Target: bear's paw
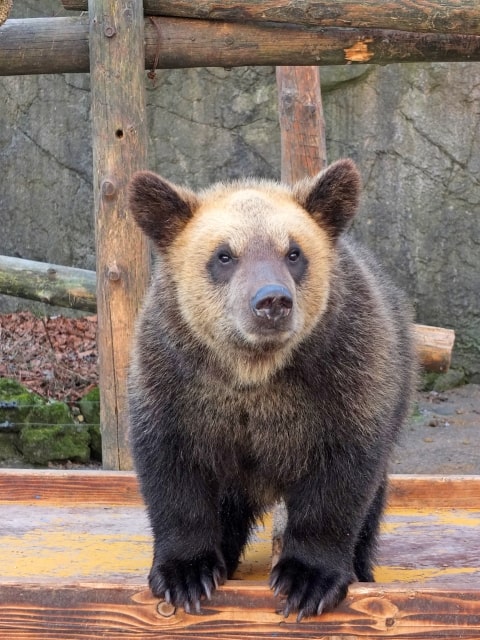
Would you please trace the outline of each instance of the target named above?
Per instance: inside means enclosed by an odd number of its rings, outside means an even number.
[[[210,599],[213,592],[219,585],[224,583],[226,578],[226,568],[222,558],[216,552],[212,551],[189,559],[171,559],[160,562],[154,561],[149,576],[149,586],[154,596],[164,598],[166,602],[177,607],[182,606],[186,613],[200,612],[200,601],[205,598]]]
[[[334,569],[324,566],[320,563],[313,565],[293,557],[287,557],[280,560],[271,572],[270,585],[276,595],[286,596],[286,602],[282,614],[287,618],[293,610],[297,612],[297,622],[300,622],[302,618],[320,614],[325,611],[333,610],[346,596],[349,584],[353,581],[352,573],[339,569]]]

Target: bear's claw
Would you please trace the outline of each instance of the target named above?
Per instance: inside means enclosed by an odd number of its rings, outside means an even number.
[[[327,568],[320,563],[316,565],[308,565],[303,562],[292,557],[287,557],[279,561],[272,571],[270,585],[276,595],[282,595],[287,597],[283,612],[284,617],[287,618],[293,610],[297,612],[297,623],[305,617],[316,615],[334,608],[345,598],[348,586],[352,581],[352,575],[344,570]]]
[[[213,591],[226,580],[226,569],[223,562],[216,553],[212,552],[198,556],[190,560],[183,560],[173,559],[161,562],[154,561],[149,576],[149,583],[152,593],[157,597],[163,597],[165,601],[177,607],[182,606],[187,614],[193,611],[200,614],[200,602],[202,598],[210,599]]]

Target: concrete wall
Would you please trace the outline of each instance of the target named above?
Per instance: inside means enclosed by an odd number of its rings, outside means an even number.
[[[459,63],[321,68],[329,160],[349,155],[359,163],[365,183],[362,207],[353,232],[372,248],[398,283],[407,290],[415,304],[418,321],[454,328],[457,332],[455,365],[464,367],[474,379],[480,380],[480,63]],[[94,243],[88,75],[67,75],[0,78],[0,103],[4,106],[0,123],[0,168],[3,174],[0,195],[0,253],[94,269]],[[270,68],[241,68],[158,71],[155,86],[146,78],[147,104],[150,136],[149,167],[172,179],[198,188],[215,180],[250,175],[279,177],[280,150],[274,69]],[[64,14],[58,1],[16,1],[14,8],[17,17]],[[27,304],[8,300],[0,298],[0,310]]]

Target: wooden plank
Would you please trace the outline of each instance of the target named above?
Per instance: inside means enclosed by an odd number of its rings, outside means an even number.
[[[34,505],[61,505],[65,506],[86,504],[95,505],[114,505],[137,506],[142,504],[136,476],[133,472],[111,471],[73,471],[41,470],[35,471],[23,469],[0,469],[0,503],[26,503]]]
[[[240,4],[235,0],[203,0],[199,3],[188,0],[144,0],[144,6],[146,14],[178,17],[241,22],[249,21],[285,23],[329,27],[356,27],[480,35],[480,4],[473,0],[394,0],[338,0],[332,1],[294,0],[249,0]],[[65,8],[86,10],[87,0],[61,0]]]
[[[306,177],[311,177],[327,166],[325,132],[325,127],[320,86],[320,74],[318,66],[278,66],[276,70],[281,138],[281,180],[289,185]]]
[[[2,561],[1,584],[15,584],[20,582],[44,585],[111,583],[146,587],[152,556],[152,538],[145,507],[141,505],[31,504],[10,502],[0,505],[0,513],[4,524],[0,530]],[[480,522],[480,509],[450,509],[406,508],[388,509],[382,524],[375,577],[381,583],[422,584],[423,588],[455,586],[462,584],[464,588],[476,588],[480,582],[480,559],[478,553],[478,529]],[[266,581],[272,564],[272,514],[266,514],[256,525],[244,557],[235,575],[235,579]]]
[[[390,476],[388,506],[395,509],[400,506],[404,508],[427,508],[478,509],[480,505],[480,476],[441,476],[419,475],[407,475],[399,474]]]
[[[126,472],[84,472],[1,470],[0,475],[0,542],[3,560],[0,581],[0,636],[13,640],[99,638],[225,638],[350,638],[478,638],[480,633],[480,561],[477,544],[480,519],[480,476],[455,478],[392,476],[393,500],[382,529],[377,584],[352,584],[346,600],[336,611],[296,624],[293,617],[286,620],[279,614],[282,604],[267,587],[270,523],[267,517],[238,573],[238,578],[221,587],[210,602],[204,604],[201,616],[188,615],[158,602],[146,588],[146,577],[151,559],[151,540],[146,513],[138,497],[134,474]],[[252,559],[260,566],[261,572],[252,567]]]
[[[75,309],[94,313],[96,309],[96,277],[95,272],[87,270],[4,256],[0,256],[0,293],[38,301],[53,305]]]
[[[160,613],[157,604],[148,591],[114,585],[46,587],[24,584],[0,586],[0,630],[8,640],[63,640],[92,639],[132,640],[141,638],[206,640],[210,638],[220,640],[269,638],[334,640],[338,638],[380,638],[399,639],[414,638],[479,640],[480,634],[480,595],[478,590],[419,589],[414,587],[407,589],[393,586],[353,585],[346,599],[335,612],[324,614],[319,618],[309,618],[297,624],[292,616],[285,620],[281,614],[281,603],[264,584],[231,581],[220,589],[203,609],[203,615],[189,615],[181,611]]]
[[[41,505],[49,504],[66,506],[83,504],[98,505],[120,505],[133,506],[142,504],[136,477],[133,472],[99,471],[70,471],[50,470],[0,469],[0,504],[14,502]],[[480,509],[480,476],[467,476],[411,475],[395,474],[390,476],[389,503],[390,508],[437,508]]]
[[[89,4],[90,32],[90,66],[92,98],[93,177],[96,228],[98,340],[103,464],[106,469],[125,469],[132,468],[127,439],[126,379],[130,346],[136,316],[148,282],[150,255],[147,241],[129,214],[127,202],[127,185],[133,172],[145,168],[147,160],[147,132],[144,81],[144,21],[141,1],[133,3],[127,0],[92,0]]]
[[[208,66],[233,67],[248,65],[300,65],[385,64],[401,62],[448,62],[480,60],[480,36],[446,34],[418,33],[391,30],[311,27],[307,28],[218,22],[172,18],[162,18],[160,42],[155,26],[148,19],[145,23],[145,67],[151,69],[158,49],[160,55],[157,68],[183,68]],[[89,71],[89,16],[26,19],[10,19],[0,29],[0,76],[49,73],[84,73]]]

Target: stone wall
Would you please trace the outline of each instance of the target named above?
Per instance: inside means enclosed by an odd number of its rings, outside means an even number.
[[[454,328],[458,333],[454,365],[464,367],[473,379],[480,380],[480,221],[480,134],[480,63],[457,63],[321,68],[329,160],[349,155],[360,164],[365,187],[360,214],[353,229],[356,236],[373,248],[395,280],[406,289],[414,302],[418,321]],[[0,98],[3,108],[0,123],[0,164],[2,175],[0,198],[0,254],[94,269],[94,237],[88,75],[68,75],[0,78]],[[148,120],[150,136],[149,167],[171,179],[197,188],[215,180],[250,175],[279,177],[280,152],[274,69],[268,68],[243,68],[158,71],[155,86],[146,78]],[[13,4],[17,17],[62,14],[61,5],[53,0],[19,1]],[[0,299],[0,310],[26,304],[4,298]]]

